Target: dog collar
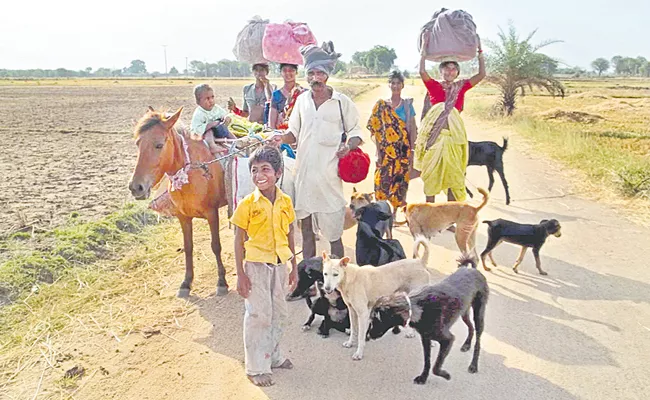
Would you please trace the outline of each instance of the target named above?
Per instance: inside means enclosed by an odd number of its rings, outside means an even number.
[[[412,316],[412,306],[411,301],[407,293],[404,293],[405,298],[409,306],[409,315],[407,320],[404,326],[407,327],[409,326]]]

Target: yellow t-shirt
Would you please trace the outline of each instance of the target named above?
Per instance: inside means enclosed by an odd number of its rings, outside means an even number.
[[[247,232],[249,238],[245,243],[245,261],[277,264],[279,259],[282,264],[294,257],[289,247],[288,236],[290,224],[294,222],[296,217],[291,198],[276,187],[276,199],[274,205],[256,188],[254,192],[242,199],[231,217],[230,222]]]

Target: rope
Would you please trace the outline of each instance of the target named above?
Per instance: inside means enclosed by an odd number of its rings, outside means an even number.
[[[206,162],[199,163],[195,166],[191,167],[197,169],[199,168],[206,170],[208,165],[209,165],[234,156],[238,154],[245,156],[247,155],[244,150],[258,146],[269,141],[273,140],[272,137],[267,139],[263,139],[257,135],[255,136],[248,136],[258,140],[258,142],[244,147],[240,149],[236,149],[236,141],[234,141],[229,150],[229,153],[225,155]]]

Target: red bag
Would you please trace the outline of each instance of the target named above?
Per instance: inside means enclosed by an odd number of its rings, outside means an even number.
[[[369,171],[370,161],[369,155],[364,152],[359,148],[351,150],[345,157],[339,159],[338,169],[339,167],[339,175],[344,182],[351,183],[358,183],[364,180],[367,176]]]
[[[368,175],[370,164],[370,157],[359,147],[349,151],[347,155],[339,159],[338,168],[339,176],[344,182],[351,183],[358,183],[364,180]],[[340,99],[339,102],[339,107],[343,127],[342,140],[341,142],[343,146],[347,142],[347,137]]]

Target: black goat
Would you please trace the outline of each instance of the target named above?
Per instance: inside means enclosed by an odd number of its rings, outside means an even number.
[[[507,150],[508,139],[503,137],[503,146],[500,146],[494,142],[490,141],[475,142],[469,141],[469,157],[468,166],[487,166],[489,181],[488,191],[491,191],[495,180],[493,175],[495,170],[499,175],[505,190],[506,198],[506,205],[510,205],[510,197],[508,184],[505,177],[503,159],[503,153]],[[473,198],[473,193],[466,187],[469,196]]]

